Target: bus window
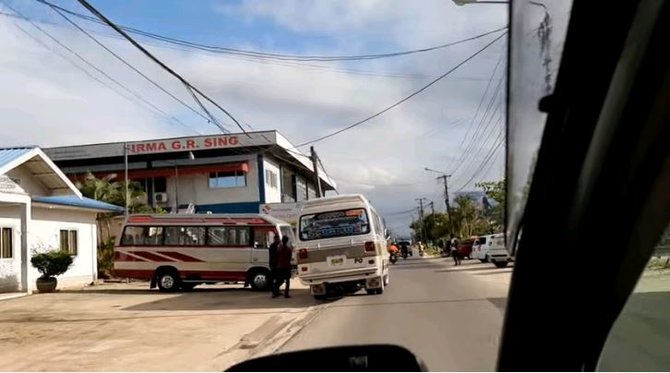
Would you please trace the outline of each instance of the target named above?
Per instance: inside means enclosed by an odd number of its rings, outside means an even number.
[[[121,245],[124,246],[141,246],[145,245],[150,246],[159,246],[163,244],[163,227],[133,226],[127,226],[124,230]]]
[[[205,227],[191,227],[173,226],[165,227],[165,246],[201,246],[205,244]]]
[[[273,241],[275,235],[274,231],[267,228],[256,228],[254,231],[254,242],[256,248],[268,248]]]
[[[209,246],[250,246],[251,242],[250,237],[250,227],[209,227]]]

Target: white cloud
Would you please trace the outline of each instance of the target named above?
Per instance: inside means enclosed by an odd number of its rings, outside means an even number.
[[[261,63],[230,57],[151,47],[168,64],[227,108],[241,120],[259,129],[277,129],[296,144],[314,138],[366,117],[398,100],[426,83],[428,79],[384,78],[337,73],[328,69],[355,69],[380,73],[397,72],[437,76],[486,43],[485,39],[436,52],[392,60],[381,60],[362,64],[318,63],[329,67],[282,66],[275,63]],[[479,56],[453,75],[477,79],[446,79],[410,101],[359,127],[316,145],[330,175],[336,179],[343,192],[364,192],[382,212],[402,211],[414,205],[414,197],[426,196],[442,207],[441,186],[422,167],[444,169],[460,157],[459,145],[500,53],[499,47]],[[2,17],[0,21],[0,79],[0,127],[4,130],[0,145],[35,144],[46,146],[152,138],[193,133],[121,97],[90,78],[16,29],[15,22],[56,49],[60,50],[27,23]],[[360,1],[356,2],[283,0],[275,2],[246,2],[220,10],[227,15],[239,15],[251,23],[272,22],[296,33],[329,35],[334,45],[306,45],[305,54],[350,54],[422,47],[467,37],[498,27],[507,22],[501,6],[456,7],[448,0],[417,2],[393,1]],[[41,26],[115,78],[143,95],[146,99],[200,131],[213,132],[217,130],[159,91],[83,36],[68,27]],[[187,103],[195,106],[181,85],[124,42],[116,39],[100,38],[111,48]],[[388,221],[396,230],[405,231],[409,219],[407,215],[390,217]],[[489,173],[491,177],[500,173],[499,160]],[[249,42],[243,47],[254,48]]]

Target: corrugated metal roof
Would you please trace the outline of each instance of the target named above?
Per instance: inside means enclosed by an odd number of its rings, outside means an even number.
[[[0,170],[4,166],[32,151],[35,148],[29,147],[23,147],[19,148],[8,148],[0,149]]]
[[[83,208],[121,213],[126,210],[122,207],[107,203],[84,197],[80,198],[75,195],[66,195],[64,196],[47,196],[33,197],[32,202],[66,206]]]

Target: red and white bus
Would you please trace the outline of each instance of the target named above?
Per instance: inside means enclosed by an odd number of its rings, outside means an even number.
[[[269,287],[269,261],[268,248],[275,235],[288,236],[290,241],[294,243],[294,234],[290,225],[280,220],[266,215],[210,214],[165,214],[161,215],[132,215],[125,222],[122,233],[115,246],[114,267],[117,276],[129,278],[150,280],[150,288],[158,287],[161,291],[189,290],[199,284],[235,281],[243,282],[256,290],[263,290]]]

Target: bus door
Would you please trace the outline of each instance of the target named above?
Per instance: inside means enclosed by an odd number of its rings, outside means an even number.
[[[253,244],[251,227],[246,225],[236,225],[232,226],[208,226],[209,246],[214,246],[215,250],[216,259],[212,258],[216,265],[216,269],[221,271],[244,272],[249,268],[252,258]]]
[[[253,228],[254,234],[254,243],[251,254],[251,261],[253,265],[269,267],[269,247],[272,243],[276,234],[276,229],[271,226],[257,226]]]

